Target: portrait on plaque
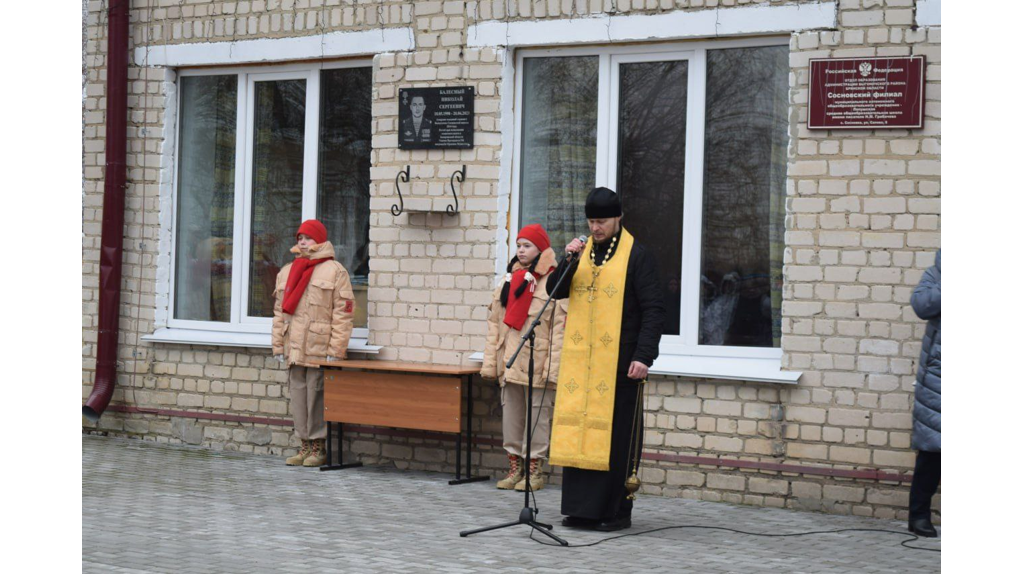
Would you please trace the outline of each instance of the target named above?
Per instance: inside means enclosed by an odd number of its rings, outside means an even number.
[[[400,149],[465,149],[473,147],[474,96],[474,88],[470,86],[453,86],[436,88],[404,88],[399,90],[399,122],[398,141]]]
[[[427,109],[425,99],[422,95],[412,96],[408,105],[410,115],[401,122],[401,140],[410,143],[431,143],[433,122],[425,117]]]

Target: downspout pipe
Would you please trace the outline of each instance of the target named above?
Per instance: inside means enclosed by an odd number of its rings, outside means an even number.
[[[98,327],[96,363],[93,389],[83,408],[83,416],[90,421],[97,422],[109,404],[114,390],[117,374],[117,358],[122,267],[122,245],[124,233],[126,172],[128,61],[129,0],[111,0],[108,6],[105,157],[104,190],[100,254]]]

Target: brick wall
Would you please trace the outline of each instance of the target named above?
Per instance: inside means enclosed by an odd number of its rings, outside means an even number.
[[[913,381],[923,327],[909,306],[910,293],[940,242],[940,27],[914,27],[915,0],[840,0],[838,29],[793,34],[790,41],[791,118],[783,324],[784,368],[804,372],[797,386],[663,377],[653,378],[648,397],[644,493],[885,517],[905,517],[907,486],[890,475],[912,470],[914,454],[909,448]],[[486,20],[573,18],[588,14],[720,9],[749,4],[787,3],[731,0],[457,1],[315,1],[219,2],[156,0],[132,3],[134,46],[298,36],[383,27],[413,27],[416,49],[374,57],[369,314],[370,342],[384,347],[379,358],[458,364],[483,347],[484,319],[506,230],[508,190],[500,190],[502,72],[507,50],[466,48],[467,27]],[[134,62],[129,71],[129,154],[118,385],[111,410],[95,425],[83,421],[83,430],[275,455],[293,453],[297,445],[288,423],[286,372],[270,359],[269,350],[146,343],[138,339],[160,326],[158,308],[166,306],[170,203],[160,184],[169,177],[168,99],[175,96],[175,72]],[[927,56],[926,125],[922,130],[807,131],[806,122],[808,58],[914,54]],[[88,2],[83,157],[83,398],[91,390],[95,360],[99,231],[102,211],[106,2]],[[471,150],[409,151],[397,149],[398,88],[456,84],[476,87],[475,147]],[[449,472],[454,468],[454,443],[429,437],[360,432],[346,434],[345,449],[367,462]],[[505,460],[500,447],[500,408],[494,386],[478,382],[475,429],[484,440],[476,457],[487,473],[498,474]],[[466,164],[457,217],[418,209],[449,205],[448,176]],[[391,216],[395,175],[408,164],[412,169],[404,215]]]

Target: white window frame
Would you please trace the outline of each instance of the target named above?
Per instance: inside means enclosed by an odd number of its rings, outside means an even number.
[[[354,59],[330,62],[267,66],[236,66],[178,70],[179,86],[180,78],[193,76],[234,75],[238,78],[233,232],[231,313],[229,322],[201,321],[175,318],[176,254],[177,240],[178,186],[177,158],[180,148],[180,122],[173,128],[176,132],[175,167],[172,171],[172,200],[170,262],[167,320],[167,328],[145,338],[156,341],[219,344],[260,347],[269,346],[272,318],[248,316],[248,289],[252,187],[252,133],[254,117],[254,82],[287,79],[306,79],[306,117],[304,146],[302,219],[316,218],[320,103],[320,71],[331,69],[372,67],[372,59]],[[368,327],[353,328],[352,338],[356,348],[367,348]],[[181,110],[181,88],[177,92],[177,110]],[[180,331],[176,335],[165,331]]]
[[[516,50],[515,59],[514,133],[510,187],[509,230],[520,229],[520,177],[522,149],[524,58],[579,56],[595,56],[599,58],[597,144],[595,185],[615,188],[617,171],[618,89],[618,64],[646,61],[688,60],[686,169],[684,177],[684,196],[681,311],[680,334],[662,336],[660,356],[651,369],[652,373],[701,376],[735,379],[795,383],[801,373],[780,371],[783,350],[779,348],[699,345],[699,315],[691,311],[699,308],[699,285],[690,278],[699,277],[701,260],[706,70],[707,50],[789,45],[789,36],[707,41],[694,41],[622,46],[611,45],[564,48],[527,48]],[[514,251],[515,233],[509,233],[508,252]],[[624,224],[628,230],[629,219]]]

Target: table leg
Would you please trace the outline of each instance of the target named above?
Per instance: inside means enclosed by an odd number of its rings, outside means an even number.
[[[465,459],[466,463],[466,477],[462,479],[461,472],[462,440],[462,436],[461,432],[457,435],[456,444],[457,449],[456,464],[456,479],[448,482],[451,485],[490,480],[488,476],[473,476],[471,463],[473,434],[472,435],[473,412],[473,396],[472,375],[462,377],[463,385],[467,387],[467,398],[468,402],[465,419],[466,449]]]
[[[328,423],[327,454],[327,464],[320,467],[320,471],[338,470],[350,468],[354,468],[363,466],[362,462],[343,463],[342,451],[343,445],[343,422],[337,422],[337,437],[338,459],[337,464],[332,464],[331,451],[332,440],[331,423]]]
[[[333,430],[332,423],[327,421],[326,455],[326,466],[331,468],[332,464],[333,438],[332,440]]]
[[[473,445],[473,436],[472,432],[474,403],[472,374],[464,377],[464,383],[468,389],[468,398],[466,427],[467,431],[466,466],[467,476],[472,476],[472,465],[471,461]]]

